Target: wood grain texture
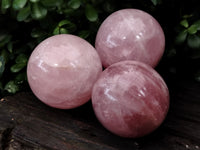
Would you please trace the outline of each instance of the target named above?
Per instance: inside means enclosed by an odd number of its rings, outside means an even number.
[[[169,113],[164,123],[153,133],[145,137],[137,139],[131,139],[121,138],[112,134],[102,127],[100,123],[97,120],[92,109],[90,102],[78,108],[70,110],[62,110],[51,108],[42,103],[31,93],[19,93],[14,96],[6,97],[0,100],[0,150],[80,150],[138,150],[196,150],[200,149],[200,91],[200,85],[192,82],[184,82],[176,85],[171,93],[171,104]]]

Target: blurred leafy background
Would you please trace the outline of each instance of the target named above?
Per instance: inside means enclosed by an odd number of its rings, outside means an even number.
[[[179,80],[184,79],[184,80],[191,79],[200,82],[200,7],[197,0],[125,0],[121,1],[111,0],[0,0],[0,81],[0,97],[20,91],[25,91],[30,90],[27,83],[26,74],[26,67],[28,59],[35,46],[47,37],[58,34],[67,33],[77,35],[85,39],[94,45],[95,37],[99,27],[105,18],[113,12],[125,8],[135,8],[143,10],[149,13],[158,20],[164,30],[166,38],[166,46],[165,53],[160,63],[156,68],[166,81],[167,83],[179,79]]]

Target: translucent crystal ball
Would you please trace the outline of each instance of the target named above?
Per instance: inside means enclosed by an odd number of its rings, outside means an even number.
[[[169,105],[169,94],[167,86],[161,76],[150,66],[140,62],[134,61],[121,61],[110,66],[105,70],[103,72],[95,84],[93,89],[92,96],[92,102],[94,111],[98,119],[106,129],[117,135],[124,137],[137,138],[148,134],[155,130],[162,123],[165,118],[168,111]]]
[[[124,9],[117,11],[110,15],[105,20],[101,25],[98,31],[96,38],[95,47],[101,58],[103,66],[106,67],[117,62],[125,60],[134,60],[143,62],[150,65],[150,66],[155,67],[158,63],[162,56],[164,52],[165,44],[165,40],[164,33],[158,21],[149,14],[141,10],[135,9]]]
[[[32,53],[28,62],[27,73],[28,81],[31,88],[33,92],[40,100],[48,105],[56,108],[67,109],[74,108],[79,106],[85,103],[90,100],[91,96],[92,88],[99,75],[102,71],[102,65],[99,57],[95,49],[85,40],[73,35],[65,34],[50,37],[42,42],[36,47]]]

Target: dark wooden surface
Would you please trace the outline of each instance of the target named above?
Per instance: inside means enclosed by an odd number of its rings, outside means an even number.
[[[112,134],[102,127],[95,117],[90,102],[76,109],[70,110],[61,110],[48,107],[42,103],[31,93],[19,93],[14,96],[6,97],[0,100],[0,150],[47,150],[200,150],[200,85],[196,83],[183,81],[183,83],[179,83],[170,88],[173,91],[170,93],[171,99],[170,110],[166,119],[162,125],[155,131],[151,134],[145,137],[137,139],[131,139],[121,138]]]

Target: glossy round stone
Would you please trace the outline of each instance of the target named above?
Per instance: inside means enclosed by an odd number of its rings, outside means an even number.
[[[156,129],[162,123],[165,118],[168,111],[169,105],[169,94],[168,89],[164,81],[158,73],[152,68],[150,66],[140,62],[134,61],[124,61],[117,63],[110,66],[103,72],[95,84],[93,88],[92,97],[92,102],[94,111],[98,119],[102,124],[106,128],[113,133],[120,136],[125,137],[137,138],[148,134]]]
[[[157,65],[163,54],[165,45],[165,39],[163,31],[160,25],[152,16],[145,12],[137,9],[124,9],[116,12],[107,17],[100,27],[96,37],[95,47],[100,56],[104,67],[108,67],[110,65],[120,61],[127,60],[134,60],[143,62],[153,67]]]
[[[62,34],[50,37],[39,44],[32,53],[28,62],[27,72],[28,80],[30,86],[34,94],[43,102],[50,106],[63,109],[68,109],[77,107],[87,102],[91,97],[92,88],[99,75],[102,71],[102,65],[99,57],[95,49],[85,40],[73,35]]]

